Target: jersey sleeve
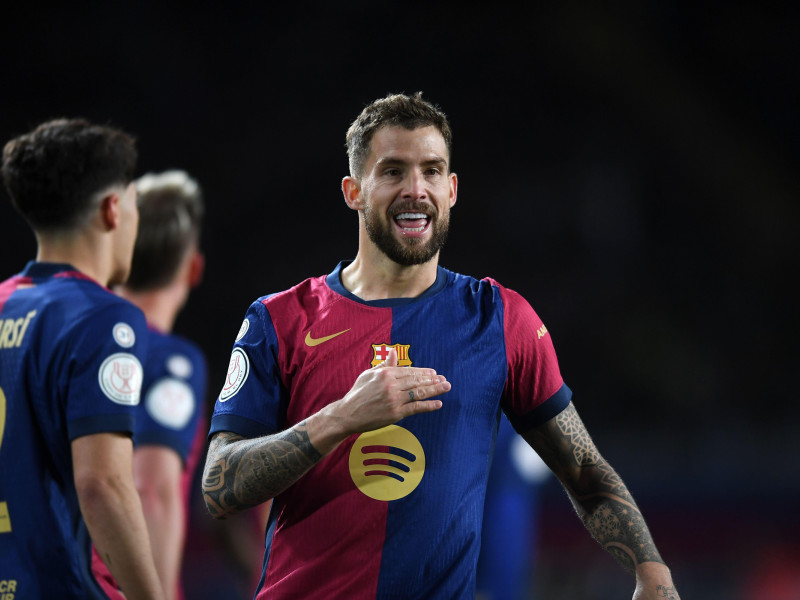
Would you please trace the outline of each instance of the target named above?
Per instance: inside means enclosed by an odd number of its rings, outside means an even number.
[[[136,409],[139,403],[148,341],[145,319],[140,310],[127,302],[119,300],[91,313],[75,322],[63,338],[68,343],[62,363],[62,380],[67,381],[65,407],[69,440],[88,434],[107,432],[133,433]]]
[[[508,372],[503,398],[503,409],[517,432],[523,433],[559,414],[571,401],[571,392],[562,379],[552,339],[546,327],[531,306],[520,294],[494,283],[499,287],[504,309],[504,327]]]
[[[205,358],[199,348],[175,337],[151,333],[150,356],[146,364],[145,380],[142,392],[142,398],[137,416],[134,442],[136,446],[155,445],[168,447],[175,451],[185,464],[192,448],[197,430],[203,416],[206,387],[207,368]]]
[[[271,316],[260,298],[250,306],[234,343],[225,379],[214,408],[209,436],[220,431],[230,431],[248,438],[262,436],[280,431],[285,421],[287,394],[282,381],[278,356],[278,341]]]

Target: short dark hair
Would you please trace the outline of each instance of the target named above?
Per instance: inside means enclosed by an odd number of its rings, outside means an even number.
[[[204,205],[202,191],[198,183],[185,172],[180,170],[172,170],[157,174],[148,173],[136,180],[139,211],[139,227],[133,255],[131,270],[126,283],[127,287],[135,291],[145,291],[160,288],[170,283],[177,273],[182,261],[193,244],[199,244],[200,234],[204,213]]]
[[[448,161],[452,152],[452,132],[446,116],[439,107],[423,99],[420,91],[413,95],[399,94],[391,94],[377,100],[366,106],[349,128],[346,135],[346,145],[351,176],[361,177],[370,148],[371,141],[376,131],[387,126],[399,126],[410,130],[430,126],[436,127],[444,139],[448,153]]]
[[[126,185],[133,180],[137,157],[134,138],[113,127],[95,125],[83,119],[56,119],[41,124],[32,131],[9,141],[3,149],[2,175],[13,205],[36,231],[65,231],[80,227],[90,212],[95,194],[115,185]]]

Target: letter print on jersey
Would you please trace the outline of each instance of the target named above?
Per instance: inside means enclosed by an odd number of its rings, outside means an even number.
[[[98,374],[99,385],[106,396],[117,404],[134,406],[139,404],[140,394],[143,376],[143,370],[137,357],[128,353],[117,353],[107,357],[100,367]]]
[[[219,397],[219,402],[225,402],[239,391],[245,382],[249,374],[250,367],[249,358],[243,349],[239,348],[235,348],[232,353],[228,369],[225,383]]]
[[[425,469],[425,455],[419,440],[408,430],[396,425],[390,425],[383,428],[361,434],[356,440],[350,452],[349,461],[350,474],[357,488],[367,496],[377,500],[390,501],[402,498],[411,493],[421,482]]]

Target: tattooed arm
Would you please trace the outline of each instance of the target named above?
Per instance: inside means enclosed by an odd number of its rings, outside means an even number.
[[[216,518],[221,518],[267,501],[288,488],[351,434],[378,429],[411,415],[438,410],[442,405],[441,400],[426,400],[450,390],[450,383],[432,369],[405,367],[397,367],[397,353],[392,349],[386,361],[361,373],[345,397],[330,404],[298,425],[276,434],[254,439],[246,439],[232,432],[220,431],[212,437],[203,474],[203,494],[209,512]]]
[[[305,422],[278,434],[248,440],[231,432],[220,432],[214,435],[210,444],[203,476],[203,493],[207,508],[213,517],[220,518],[260,504],[276,496],[296,481],[323,457],[310,442]]]
[[[621,478],[599,453],[574,406],[570,403],[567,408],[554,418],[523,436],[539,454],[561,481],[587,530],[628,572],[636,576],[637,583],[634,600],[660,599],[680,600],[670,574],[656,547],[642,514]]]

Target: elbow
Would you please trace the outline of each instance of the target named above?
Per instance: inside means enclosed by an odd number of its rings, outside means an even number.
[[[207,510],[211,517],[218,520],[223,520],[228,516],[235,514],[239,511],[222,500],[222,496],[214,492],[207,490],[204,485],[203,490],[203,497]]]
[[[75,482],[77,496],[83,513],[92,512],[103,510],[111,503],[125,494],[125,483],[115,476],[105,476],[88,473],[81,476],[77,476]]]

